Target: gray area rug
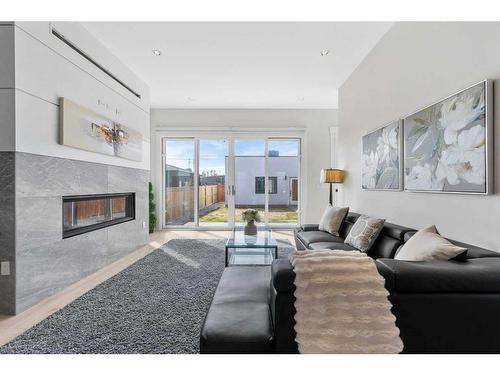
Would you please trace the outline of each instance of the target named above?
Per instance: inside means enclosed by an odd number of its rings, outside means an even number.
[[[180,239],[172,240],[126,269],[80,297],[1,348],[0,353],[128,353],[198,353],[200,329],[224,267],[224,250],[225,240],[203,240]],[[279,241],[279,257],[285,257],[293,248],[289,241]]]

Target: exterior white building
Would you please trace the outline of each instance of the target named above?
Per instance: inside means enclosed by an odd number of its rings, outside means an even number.
[[[265,161],[264,157],[252,156],[235,156],[235,190],[236,188],[235,202],[236,206],[265,205],[265,200],[264,180],[265,172]],[[299,168],[298,157],[279,156],[281,157],[268,157],[269,169],[269,205],[297,205],[298,195],[298,176]]]

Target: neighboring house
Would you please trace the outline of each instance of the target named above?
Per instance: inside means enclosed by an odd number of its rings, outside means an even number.
[[[212,175],[210,176],[200,176],[200,185],[214,185],[225,184],[225,176],[223,175]]]
[[[193,171],[189,168],[185,169],[174,166],[167,164],[166,166],[165,181],[165,185],[167,188],[172,187],[180,187],[193,185]]]
[[[259,205],[265,205],[265,163],[263,157],[243,156],[237,156],[235,159],[235,190],[236,188],[235,202],[236,206]],[[298,169],[299,165],[297,157],[268,157],[269,171],[269,205],[296,205],[298,200]]]

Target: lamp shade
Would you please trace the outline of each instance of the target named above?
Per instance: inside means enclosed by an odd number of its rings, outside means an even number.
[[[346,174],[344,170],[328,168],[329,169],[322,169],[321,172],[320,182],[325,183],[343,183],[345,178]]]

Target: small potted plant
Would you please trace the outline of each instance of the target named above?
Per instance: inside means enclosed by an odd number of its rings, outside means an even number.
[[[243,211],[242,216],[243,221],[247,222],[246,223],[244,230],[244,234],[247,235],[256,235],[257,233],[257,227],[254,222],[259,222],[260,220],[259,212],[256,210],[252,209],[248,209],[248,210]]]

